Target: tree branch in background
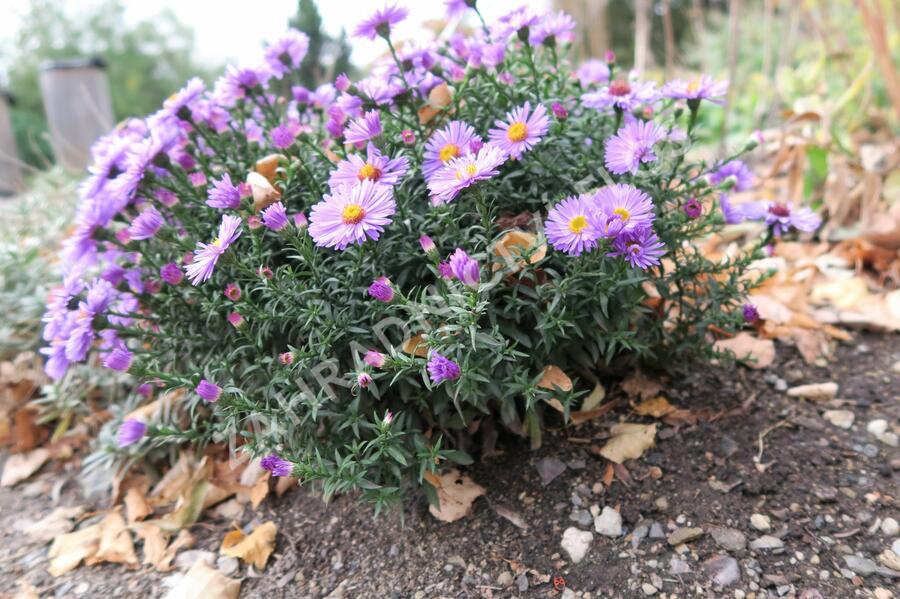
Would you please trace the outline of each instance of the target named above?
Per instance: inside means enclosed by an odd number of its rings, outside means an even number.
[[[650,57],[650,41],[651,23],[649,13],[651,9],[650,0],[635,0],[635,51],[634,68],[639,74],[643,74],[647,68]]]
[[[733,107],[734,91],[737,86],[737,63],[739,52],[739,45],[740,23],[741,0],[729,0],[729,29],[728,52],[729,89],[727,103],[724,110],[719,139],[719,156],[724,155],[726,143],[726,134],[728,126],[729,115]]]
[[[662,0],[663,15],[662,16],[664,28],[665,54],[665,78],[668,79],[674,77],[674,67],[676,59],[676,51],[675,40],[670,0]]]

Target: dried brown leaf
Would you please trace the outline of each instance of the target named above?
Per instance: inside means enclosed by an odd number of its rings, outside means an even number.
[[[245,563],[253,564],[256,569],[261,571],[265,568],[267,561],[275,546],[275,539],[277,531],[276,523],[269,521],[255,528],[250,535],[245,535],[241,530],[235,530],[227,533],[223,539],[220,551],[222,555],[239,558]]]
[[[774,342],[770,339],[760,339],[747,332],[741,332],[733,338],[716,341],[714,346],[717,351],[731,351],[738,360],[747,361],[747,365],[755,369],[768,368],[774,361],[776,353]]]
[[[445,522],[452,522],[463,518],[470,512],[475,499],[485,493],[485,489],[466,476],[461,475],[457,470],[452,470],[440,476],[430,476],[426,479],[435,487],[439,501],[439,506],[431,505],[430,510],[431,514],[438,519]]]
[[[649,399],[659,394],[662,390],[662,385],[657,381],[648,379],[640,370],[636,370],[621,383],[622,388],[628,396],[632,398],[639,397],[642,399]]]
[[[611,428],[611,437],[600,451],[601,455],[613,462],[620,464],[628,459],[637,459],[649,448],[654,445],[657,426],[656,422],[648,425],[633,423],[618,423]]]
[[[166,594],[164,599],[238,599],[240,591],[241,581],[230,578],[208,565],[205,560],[197,560],[175,587]]]
[[[52,541],[56,537],[70,532],[75,527],[75,520],[85,512],[84,506],[74,506],[72,507],[58,507],[42,519],[27,525],[23,528],[23,532],[33,541],[46,542]]]
[[[664,396],[657,396],[652,398],[644,400],[636,404],[632,402],[632,407],[635,413],[641,416],[649,416],[655,418],[662,418],[676,409]]]
[[[0,487],[5,487],[12,486],[28,478],[40,469],[50,457],[50,452],[44,448],[38,448],[26,453],[11,455],[6,461],[0,483]]]
[[[100,531],[99,545],[95,554],[87,557],[84,562],[88,565],[104,562],[120,563],[130,566],[137,566],[138,562],[130,532],[122,515],[117,511],[112,511],[99,523]]]

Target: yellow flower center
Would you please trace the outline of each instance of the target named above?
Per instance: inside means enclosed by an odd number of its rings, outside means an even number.
[[[469,178],[473,176],[477,173],[477,167],[473,164],[469,164],[463,168],[456,171],[456,176],[457,180],[461,180],[464,178]]]
[[[697,91],[699,89],[700,85],[700,80],[698,79],[694,79],[688,83],[687,88],[688,93],[693,93]]]
[[[357,224],[363,219],[366,213],[362,206],[355,204],[349,204],[343,208],[342,215],[342,221],[346,224]]]
[[[626,208],[622,207],[617,207],[619,208],[614,209],[613,213],[619,216],[623,222],[627,222],[630,218],[630,212]]]
[[[571,219],[569,223],[569,228],[571,232],[575,234],[579,234],[588,226],[588,222],[585,216],[580,215]]]
[[[220,238],[216,237],[212,242],[211,246],[212,245],[217,247],[220,246],[221,246],[222,242],[221,242]]]
[[[457,157],[460,153],[460,149],[457,145],[452,143],[448,143],[442,147],[439,153],[439,157],[441,161],[446,163],[453,158]]]
[[[528,135],[528,128],[526,124],[522,122],[514,122],[509,128],[507,134],[508,140],[512,142],[520,142],[526,139]]]
[[[367,163],[359,169],[357,177],[360,181],[366,180],[366,179],[370,180],[375,181],[379,179],[381,175],[381,170],[369,163]]]

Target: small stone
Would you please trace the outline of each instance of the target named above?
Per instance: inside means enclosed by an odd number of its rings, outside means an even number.
[[[716,526],[708,530],[718,546],[728,551],[735,552],[744,550],[747,545],[747,539],[743,532],[736,529]]]
[[[837,497],[837,489],[834,487],[828,487],[816,486],[813,490],[814,495],[822,502],[834,502]]]
[[[669,563],[669,569],[672,575],[677,575],[686,574],[691,572],[690,566],[687,561],[682,560],[675,556],[672,556]]]
[[[891,550],[896,554],[900,555],[900,538],[893,540],[891,547]]]
[[[529,585],[527,575],[523,573],[516,578],[516,582],[517,588],[521,594],[528,590]]]
[[[896,447],[900,446],[900,437],[898,434],[889,431],[882,434],[883,435],[878,436],[878,440],[884,444],[892,447]]]
[[[892,537],[897,536],[900,531],[900,525],[897,520],[891,517],[888,517],[882,522],[881,527],[882,532],[886,535]]]
[[[799,593],[798,599],[825,599],[821,592],[817,589],[813,588],[806,588]]]
[[[848,410],[825,410],[823,417],[835,426],[845,429],[851,428],[855,419],[855,414]]]
[[[845,555],[843,558],[848,568],[857,574],[863,577],[871,575],[877,569],[877,565],[870,559],[854,555]]]
[[[715,583],[723,587],[734,583],[740,580],[740,566],[735,558],[725,555],[716,555],[703,562],[703,567],[705,574]]]
[[[884,550],[878,557],[879,561],[888,568],[895,571],[900,572],[900,556],[891,550]]]
[[[514,580],[513,576],[511,572],[505,569],[497,578],[497,584],[503,588],[508,587],[512,585]]]
[[[666,511],[669,506],[668,500],[664,497],[658,497],[654,503],[656,508],[660,511]]]
[[[581,509],[583,510],[574,510],[570,515],[570,520],[577,522],[580,526],[584,527],[588,527],[592,524],[593,519],[589,511]]]
[[[587,553],[593,541],[593,534],[588,531],[583,531],[575,527],[571,527],[566,529],[562,536],[561,547],[568,555],[571,561],[576,564],[581,562]]]
[[[763,532],[767,532],[771,530],[771,522],[769,517],[765,515],[757,513],[753,513],[750,518],[751,526],[757,530]]]
[[[228,576],[236,572],[239,567],[238,559],[234,557],[230,557],[220,556],[216,561],[216,569],[220,571],[224,575]]]
[[[900,373],[900,361],[897,361],[892,365],[891,370],[896,373]]]
[[[704,534],[704,530],[702,528],[682,527],[677,529],[668,535],[667,540],[670,545],[679,545],[696,539],[700,537]]]
[[[877,587],[873,592],[875,599],[893,599],[894,596],[892,592],[882,587]]]
[[[82,582],[76,586],[73,590],[74,594],[79,596],[85,594],[90,588],[90,584],[86,582]]]
[[[576,596],[575,591],[567,587],[568,588],[563,589],[562,596],[561,594],[561,599],[576,599]]]
[[[467,565],[465,561],[461,556],[457,555],[453,555],[447,559],[447,564],[450,565],[459,567],[463,570],[467,570]]]
[[[647,583],[643,583],[641,586],[643,592],[646,596],[650,596],[655,595],[659,590],[651,584]]]
[[[750,542],[750,548],[754,550],[769,550],[780,549],[784,547],[784,544],[782,540],[776,537],[769,535],[764,535]]]
[[[199,560],[203,560],[211,567],[215,564],[216,558],[215,554],[209,551],[199,550],[187,550],[177,554],[174,561],[176,568],[183,570],[189,569]]]
[[[622,518],[619,512],[609,506],[605,506],[600,514],[594,521],[594,527],[596,532],[605,536],[612,537],[619,537],[622,533]]]
[[[566,470],[566,464],[557,458],[549,457],[551,458],[544,458],[537,462],[536,467],[543,486],[547,486],[548,485]]]
[[[878,419],[870,421],[867,425],[867,432],[877,437],[887,432],[888,426],[888,421],[885,419]]]
[[[665,533],[660,523],[656,522],[652,522],[650,526],[649,537],[655,539],[660,539],[665,538]]]

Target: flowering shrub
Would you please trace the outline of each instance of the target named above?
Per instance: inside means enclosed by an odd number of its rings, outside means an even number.
[[[407,10],[390,4],[359,25],[357,36],[384,39],[389,54],[360,82],[343,77],[312,91],[292,84],[308,40],[294,30],[267,48],[261,65],[229,69],[210,90],[194,79],[147,119],[127,121],[95,145],[90,177],[83,184],[76,232],[64,249],[68,272],[46,315],[47,372],[56,378],[93,351],[107,367],[136,376],[143,392],[181,388],[190,431],[130,419],[121,425],[117,444],[130,449],[169,438],[205,442],[234,438],[275,474],[322,481],[326,495],[355,489],[381,504],[396,499],[448,460],[467,463],[467,437],[496,423],[539,442],[543,420],[561,409],[565,418],[582,387],[543,376],[549,365],[577,377],[620,355],[660,364],[690,356],[712,356],[711,342],[742,325],[746,290],[756,282],[746,269],[772,235],[815,228],[815,216],[782,204],[729,205],[728,190],[749,186],[749,171],[734,157],[718,165],[691,161],[687,155],[698,113],[721,98],[726,86],[707,78],[658,86],[619,72],[613,56],[587,62],[573,73],[565,57],[575,24],[565,13],[534,14],[521,8],[470,35],[456,34],[445,44],[395,46],[391,31]],[[755,250],[714,263],[693,243],[732,221],[764,218],[772,226]],[[477,11],[474,0],[448,1],[450,12]]]

